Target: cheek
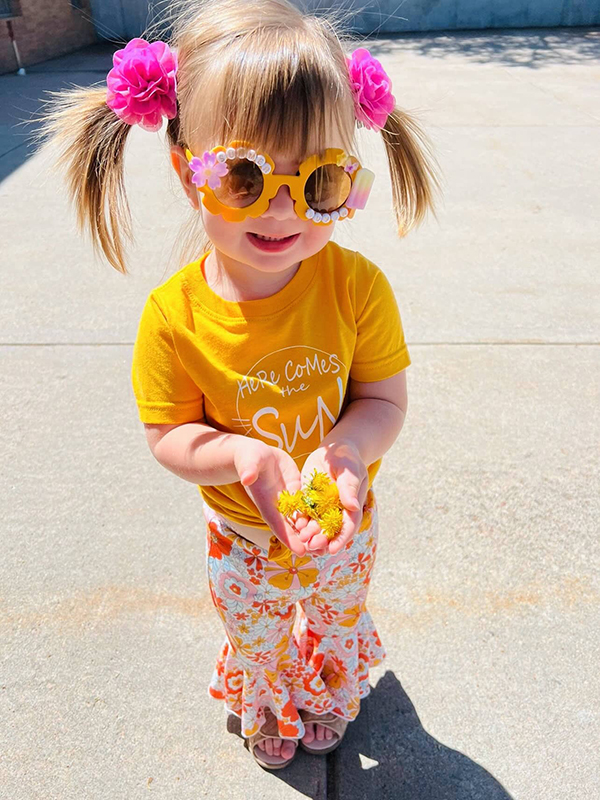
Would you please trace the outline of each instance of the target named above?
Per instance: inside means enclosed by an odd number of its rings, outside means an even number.
[[[335,223],[324,225],[311,222],[309,227],[305,230],[305,242],[316,249],[321,249],[330,239],[335,229]]]
[[[201,205],[201,210],[203,226],[208,237],[216,244],[220,242],[232,242],[235,238],[243,233],[243,223],[234,223],[224,220],[221,215],[214,215],[207,211],[205,207]]]
[[[249,218],[243,222],[237,223],[228,222],[219,215],[212,215],[205,207],[201,205],[201,211],[203,224],[206,234],[216,247],[224,252],[230,252],[242,244],[239,239],[244,239],[246,230],[249,230],[254,220]],[[317,252],[325,246],[333,234],[335,227],[335,222],[328,225],[317,224],[310,222],[306,222],[302,231],[301,248],[308,255]]]

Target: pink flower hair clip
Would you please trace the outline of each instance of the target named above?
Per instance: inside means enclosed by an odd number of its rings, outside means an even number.
[[[366,48],[357,48],[347,60],[350,80],[354,97],[355,113],[359,125],[378,131],[382,129],[395,105],[395,99],[391,91],[391,80],[378,60],[372,56]]]
[[[176,83],[177,59],[174,51],[165,43],[161,41],[150,43],[140,38],[134,38],[128,42],[125,48],[115,52],[113,56],[113,67],[107,75],[107,105],[126,123],[132,125],[136,124],[148,131],[158,131],[162,125],[163,116],[171,119],[177,116]]]

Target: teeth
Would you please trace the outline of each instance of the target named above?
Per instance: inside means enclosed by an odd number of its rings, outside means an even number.
[[[281,237],[277,238],[264,236],[258,234],[254,234],[256,237],[262,240],[269,241],[281,241],[285,239],[289,237]]]

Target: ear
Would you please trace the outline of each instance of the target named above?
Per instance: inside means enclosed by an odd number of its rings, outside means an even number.
[[[200,203],[199,193],[196,187],[192,182],[192,174],[183,148],[179,146],[171,146],[170,151],[171,163],[177,174],[189,200],[192,207],[198,210]]]

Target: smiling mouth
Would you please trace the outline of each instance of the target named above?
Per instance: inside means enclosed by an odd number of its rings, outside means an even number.
[[[283,241],[287,239],[291,238],[297,234],[287,236],[273,237],[266,236],[255,233],[252,233],[252,235],[257,237],[258,239],[266,241]]]

